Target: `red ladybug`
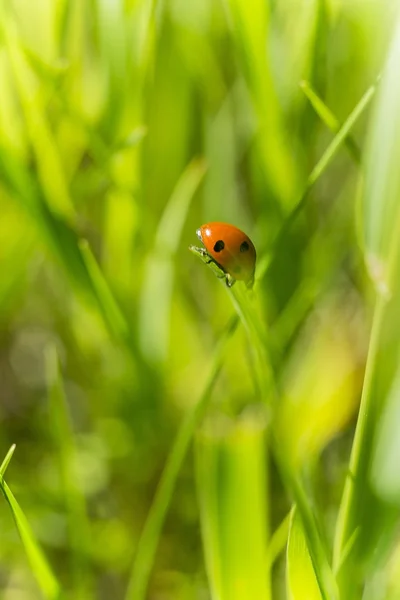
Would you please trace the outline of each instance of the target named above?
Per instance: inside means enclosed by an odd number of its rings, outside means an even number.
[[[212,222],[203,225],[195,232],[205,247],[208,255],[213,262],[222,270],[228,287],[232,286],[236,280],[243,280],[249,288],[253,286],[256,260],[256,251],[254,245],[248,236],[238,228],[230,224],[219,222]]]

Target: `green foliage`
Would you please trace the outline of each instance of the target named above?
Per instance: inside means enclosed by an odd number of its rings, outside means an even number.
[[[14,442],[18,449],[4,480],[14,445],[0,468],[0,482],[5,501],[0,509],[0,596],[7,598],[174,598],[294,598],[387,600],[398,597],[399,418],[399,239],[400,39],[398,3],[319,0],[227,1],[68,0],[5,0],[0,3],[0,412],[3,455]],[[230,289],[188,251],[200,224],[216,220],[234,223],[249,234],[257,248],[256,284],[250,292],[239,281]]]

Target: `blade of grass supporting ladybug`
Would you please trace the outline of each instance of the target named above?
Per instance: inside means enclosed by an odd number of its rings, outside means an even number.
[[[320,532],[320,528],[300,477],[290,465],[284,452],[280,451],[279,440],[275,439],[272,431],[270,431],[270,445],[281,476],[282,481],[293,498],[300,516],[313,566],[323,600],[333,600],[338,598],[337,584],[328,560],[327,553]],[[231,299],[248,333],[250,342],[255,349],[259,363],[256,373],[258,386],[262,393],[261,398],[271,413],[274,409],[274,405],[278,398],[270,356],[270,350],[266,342],[267,337],[264,332],[264,325],[255,308],[254,296],[250,298],[248,291],[239,286],[230,290]]]
[[[387,429],[382,439],[382,432],[388,411],[393,407],[393,398],[398,404],[398,365],[400,330],[399,310],[400,284],[398,275],[400,267],[400,215],[399,204],[400,184],[398,168],[400,156],[400,118],[398,108],[400,100],[400,85],[398,75],[400,67],[400,20],[396,28],[383,73],[378,97],[370,127],[362,202],[358,208],[362,210],[358,220],[362,224],[366,263],[377,292],[362,395],[350,461],[350,474],[346,480],[336,528],[334,562],[339,574],[343,597],[352,597],[360,591],[363,580],[370,572],[371,556],[376,564],[382,546],[387,548],[386,538],[391,541],[396,529],[394,523],[398,518],[400,480],[398,468],[387,468],[398,463],[398,427]],[[395,411],[393,418],[395,424],[399,414]]]
[[[174,278],[174,260],[179,247],[182,232],[192,200],[202,181],[206,170],[204,161],[196,159],[190,163],[181,176],[165,208],[157,230],[154,248],[148,260],[145,279],[141,296],[139,318],[139,329],[141,344],[144,353],[151,361],[162,361],[167,353],[169,337],[169,325],[172,290]]]
[[[331,110],[317,94],[308,81],[303,80],[300,84],[300,87],[310,102],[315,111],[322,121],[335,134],[339,132],[342,126],[340,122]],[[344,140],[344,143],[349,151],[354,161],[359,166],[361,162],[361,151],[357,143],[349,133]]]
[[[2,492],[10,508],[30,565],[31,571],[37,582],[45,599],[48,600],[59,600],[61,593],[60,586],[40,546],[35,538],[31,528],[23,512],[18,503],[4,479],[3,474],[12,455],[15,446],[13,446],[8,453],[1,467],[0,486]]]
[[[286,577],[287,596],[288,600],[319,600],[322,598],[308,549],[301,519],[299,517],[298,511],[294,507],[291,516],[288,542],[287,546]]]
[[[266,474],[265,435],[265,421],[257,410],[234,423],[214,423],[199,434],[196,441],[196,467],[197,491],[199,499],[203,545],[212,599],[218,600],[252,600],[256,598],[267,600],[271,595],[267,554],[268,518],[268,507]]]
[[[236,330],[239,321],[236,316],[231,319],[219,341],[218,345],[215,351],[210,369],[205,381],[203,391],[198,400],[187,414],[177,434],[166,463],[159,484],[136,549],[136,554],[130,575],[128,587],[125,600],[144,600],[147,596],[147,587],[160,535],[181,466],[196,429],[199,424],[210,399],[212,391],[222,366],[226,347],[229,340]]]
[[[47,347],[46,358],[46,365],[48,388],[50,423],[54,441],[59,458],[60,472],[64,498],[67,515],[71,554],[74,598],[87,599],[93,597],[92,577],[90,571],[89,559],[90,553],[90,540],[89,523],[87,518],[85,498],[76,480],[76,463],[77,459],[74,436],[64,392],[58,357],[55,347]]]

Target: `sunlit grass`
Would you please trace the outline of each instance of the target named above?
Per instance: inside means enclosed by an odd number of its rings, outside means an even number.
[[[13,445],[1,467],[1,489],[11,511],[0,510],[1,597],[30,596],[35,581],[44,598],[146,598],[291,599],[386,600],[397,597],[399,475],[396,470],[398,449],[398,332],[399,50],[397,3],[283,2],[191,2],[12,0],[0,4],[0,48],[0,239],[0,438],[4,453],[16,442],[18,450],[3,477],[14,450]],[[256,286],[250,293],[238,282],[230,291],[187,250],[199,225],[215,219],[233,223],[250,235],[257,248]],[[361,407],[352,444],[353,425],[362,389]]]

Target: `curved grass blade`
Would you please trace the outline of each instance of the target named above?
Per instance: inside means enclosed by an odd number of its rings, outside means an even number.
[[[1,467],[0,486],[2,492],[10,508],[19,534],[24,547],[33,574],[46,600],[59,600],[61,596],[61,588],[42,550],[35,537],[26,517],[23,512],[13,494],[4,479],[3,474],[10,460],[15,447],[14,445],[9,451]]]
[[[99,308],[108,327],[116,338],[129,343],[131,338],[131,334],[129,325],[125,318],[90,248],[89,243],[85,240],[80,240],[79,247],[84,265],[85,264],[97,302]]]
[[[168,346],[170,309],[174,276],[174,261],[179,245],[184,224],[193,198],[207,170],[203,160],[195,159],[190,163],[181,176],[166,206],[158,226],[154,247],[148,260],[140,303],[139,324],[139,331],[142,349],[150,361],[161,361],[165,358]],[[172,230],[175,235],[170,235]]]
[[[284,550],[287,544],[289,532],[291,517],[291,512],[289,512],[271,536],[268,548],[267,556],[269,568],[271,568],[280,555]]]
[[[268,270],[276,249],[284,239],[297,217],[303,209],[308,199],[310,191],[315,184],[323,174],[348,136],[352,128],[364,112],[372,100],[377,90],[377,82],[369,87],[348,117],[338,132],[312,170],[307,179],[305,187],[297,203],[286,219],[272,244],[270,251],[261,259],[257,273],[257,278],[261,279]]]
[[[330,109],[317,94],[308,81],[303,80],[300,84],[300,87],[310,102],[316,113],[329,129],[336,134],[340,131],[341,123]],[[344,141],[344,143],[348,149],[354,161],[359,166],[361,162],[361,151],[357,143],[349,133]]]
[[[10,448],[0,467],[0,477],[4,477],[5,473],[6,470],[10,462],[15,450],[17,444],[13,444]]]
[[[288,600],[317,600],[321,600],[322,598],[310,556],[301,520],[299,517],[298,511],[294,508],[291,515],[287,552],[286,577],[287,595]]]

